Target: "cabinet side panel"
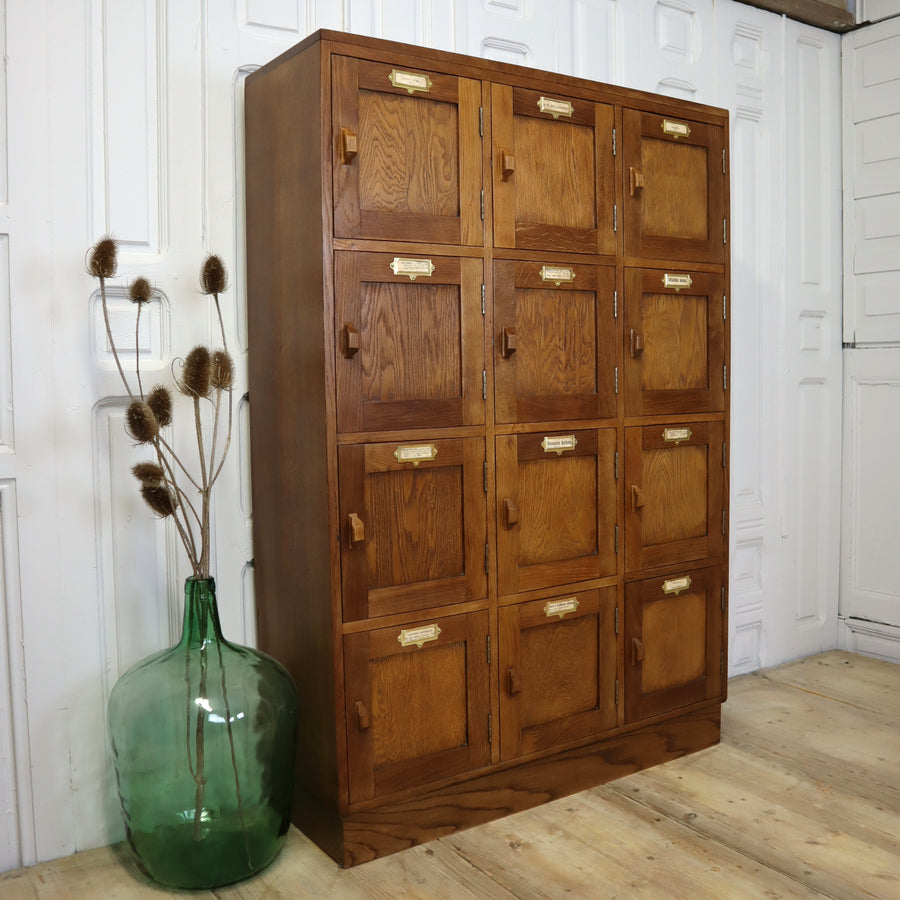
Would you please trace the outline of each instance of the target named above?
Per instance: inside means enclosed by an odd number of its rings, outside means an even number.
[[[330,303],[323,257],[322,80],[319,45],[314,46],[246,82],[247,242],[249,366],[254,543],[259,647],[286,664],[299,690],[300,714],[295,820],[336,857],[340,853],[333,638],[329,492],[328,447],[331,421],[329,363],[325,334],[330,332]]]

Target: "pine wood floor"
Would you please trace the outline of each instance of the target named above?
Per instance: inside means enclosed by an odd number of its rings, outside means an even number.
[[[298,832],[292,830],[285,849],[270,869],[246,883],[190,896],[228,898],[435,898],[484,900],[582,898],[685,898],[869,898],[900,900],[900,666],[835,651],[731,680],[719,746],[597,788],[352,869],[343,871]],[[153,898],[166,894],[141,880],[120,848],[106,848],[0,875],[0,898]]]

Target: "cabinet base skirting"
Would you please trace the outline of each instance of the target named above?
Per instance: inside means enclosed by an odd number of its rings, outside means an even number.
[[[350,867],[587,789],[717,744],[720,738],[721,705],[718,701],[617,736],[499,771],[490,772],[411,799],[386,803],[374,809],[350,814],[323,827],[324,822],[309,809],[295,809],[295,823],[343,867]]]

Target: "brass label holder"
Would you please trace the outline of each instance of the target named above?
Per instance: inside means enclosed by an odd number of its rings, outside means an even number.
[[[402,647],[407,647],[414,646],[421,648],[425,643],[436,640],[442,631],[436,623],[426,626],[422,626],[414,628],[401,630],[397,638]]]
[[[431,444],[429,445],[402,445],[397,447],[393,453],[398,462],[412,462],[413,466],[417,467],[422,460],[430,461],[435,459],[438,451],[435,445]]]
[[[690,136],[691,132],[690,126],[685,122],[681,122],[667,119],[663,119],[662,124],[663,133],[671,136],[676,139]]]
[[[542,265],[540,272],[541,280],[545,282],[552,282],[558,287],[563,283],[572,283],[576,279],[573,267],[559,266]]]
[[[662,279],[663,287],[673,289],[677,292],[683,289],[692,287],[693,282],[690,274],[681,274],[665,273]]]
[[[543,605],[545,616],[549,618],[555,616],[561,619],[567,614],[577,611],[579,604],[577,597],[571,597],[565,599],[549,601]]]
[[[388,77],[394,87],[403,88],[407,90],[410,95],[416,91],[429,92],[433,84],[430,78],[427,74],[408,72],[393,69],[390,73]]]
[[[690,589],[692,583],[690,576],[686,575],[681,577],[667,580],[663,582],[662,589],[664,594],[670,594],[677,595],[686,590]]]
[[[566,451],[574,450],[577,445],[577,440],[574,435],[568,435],[564,436],[545,436],[542,441],[541,446],[545,453],[555,452],[559,456]]]
[[[569,101],[559,100],[541,96],[537,102],[539,110],[543,113],[550,113],[555,120],[562,116],[571,117],[574,112],[573,104]]]
[[[415,259],[395,257],[390,264],[390,267],[395,276],[407,276],[412,281],[420,276],[427,277],[431,276],[435,269],[435,267],[430,259]]]
[[[663,440],[668,443],[678,444],[691,439],[693,433],[690,427],[669,427],[664,429],[663,434]]]

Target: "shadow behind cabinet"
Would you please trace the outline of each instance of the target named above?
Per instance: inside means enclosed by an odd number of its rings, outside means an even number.
[[[290,669],[302,700],[294,821],[342,865],[356,864],[715,744],[725,688],[728,489],[727,114],[720,110],[548,73],[340,33],[319,32],[249,77],[246,86],[247,250],[254,537],[259,644]]]

